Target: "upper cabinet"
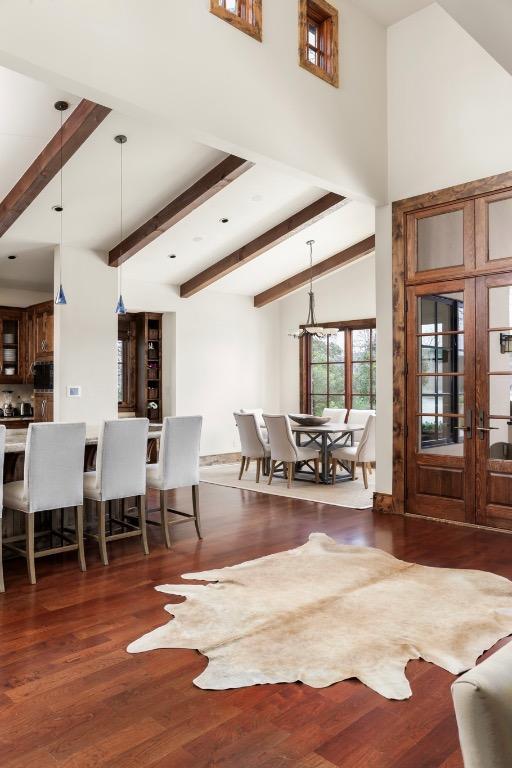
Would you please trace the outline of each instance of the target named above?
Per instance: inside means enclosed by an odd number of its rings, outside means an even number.
[[[53,337],[54,339],[53,326],[53,302],[46,302],[43,304],[36,305],[32,308],[33,338],[33,360],[30,362],[52,360],[54,352]]]
[[[0,307],[0,384],[24,382],[25,364],[24,325],[24,311],[19,309]]]
[[[509,271],[512,257],[512,190],[506,191],[484,196],[475,201],[475,236],[477,256],[477,265],[479,269],[488,270],[491,266],[493,271],[502,267]]]

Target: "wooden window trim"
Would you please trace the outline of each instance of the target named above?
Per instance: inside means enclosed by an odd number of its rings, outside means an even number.
[[[299,0],[299,60],[300,66],[335,87],[339,87],[339,15],[337,9],[324,0]],[[308,26],[309,18],[318,26],[320,38],[319,48],[326,60],[325,66],[321,66],[309,60],[308,53],[310,48],[308,38]]]
[[[370,363],[370,392],[366,394],[360,394],[352,392],[353,370],[352,347],[352,330],[376,329],[376,318],[358,320],[321,323],[322,327],[329,328],[345,333],[344,354],[345,384],[344,388],[345,406],[348,412],[352,407],[352,396],[367,396],[370,400],[370,409],[372,397],[376,394],[373,390],[371,379],[371,365],[377,361],[371,355],[369,360],[354,361]],[[311,361],[311,345],[309,337],[301,337],[299,354],[300,358],[300,410],[304,413],[310,412],[311,402],[311,379],[310,375]]]
[[[238,12],[234,13],[226,9],[221,3],[222,0],[210,0],[210,12],[221,19],[260,42],[262,41],[262,0],[237,0],[237,6]]]

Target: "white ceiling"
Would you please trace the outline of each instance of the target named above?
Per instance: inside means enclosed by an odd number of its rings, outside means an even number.
[[[385,26],[389,26],[427,6],[432,4],[432,0],[351,0],[354,4],[360,7]]]
[[[114,112],[109,115],[64,167],[64,245],[107,251],[118,243],[120,224],[119,198],[120,166],[119,145],[112,140],[117,133],[125,133],[129,140],[124,146],[124,233],[132,231],[225,157],[220,151],[173,135],[168,128]],[[299,179],[258,164],[133,257],[122,269],[128,278],[178,285],[322,196],[325,192]],[[80,101],[76,96],[57,91],[16,73],[0,68],[0,144],[1,154],[0,195],[4,196],[58,129],[58,116],[52,105],[58,99],[67,99],[73,107]],[[374,232],[373,206],[350,202],[341,209],[213,285],[210,289],[253,295],[305,268],[307,264],[305,241],[311,237],[316,240],[315,261],[321,260]],[[59,238],[59,215],[51,209],[59,199],[59,180],[55,177],[0,240],[0,280],[17,281],[20,287],[48,287],[53,281],[52,253]],[[6,260],[9,253],[18,255],[15,261]],[[230,220],[225,225],[219,222],[224,216]],[[177,259],[168,259],[169,253],[176,253]]]

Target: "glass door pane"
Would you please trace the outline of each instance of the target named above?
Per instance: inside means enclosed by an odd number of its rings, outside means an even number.
[[[417,258],[416,267],[419,272],[464,264],[464,244],[463,210],[456,210],[423,218],[417,220]]]
[[[464,296],[461,292],[431,294],[417,297],[417,340],[418,362],[417,367],[418,389],[417,393],[418,443],[418,452],[462,456],[464,452]]]

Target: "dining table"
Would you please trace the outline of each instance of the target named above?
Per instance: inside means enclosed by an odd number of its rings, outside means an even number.
[[[301,447],[318,448],[320,452],[321,463],[320,482],[325,484],[332,483],[331,464],[329,457],[331,450],[348,445],[354,446],[354,435],[364,432],[364,425],[335,422],[329,422],[323,425],[305,426],[291,423],[291,429],[295,436],[296,444]],[[315,481],[315,472],[308,463],[300,462],[295,473],[295,480]],[[341,466],[345,471],[336,475],[335,482],[345,482],[353,479],[351,469],[346,463],[341,462]]]

